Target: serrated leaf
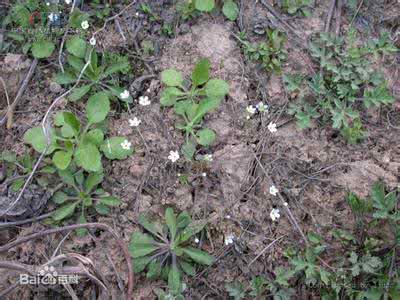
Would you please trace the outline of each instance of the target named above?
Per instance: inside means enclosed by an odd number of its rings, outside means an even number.
[[[138,232],[133,232],[131,242],[129,246],[129,251],[132,257],[135,258],[145,256],[153,252],[159,248],[153,244],[155,244],[155,240],[149,235]]]
[[[192,82],[194,86],[199,86],[207,82],[209,78],[210,66],[211,68],[210,61],[207,59],[202,59],[195,67],[195,68],[192,74]]]
[[[34,127],[25,132],[24,137],[24,142],[30,144],[37,152],[42,153],[46,150],[47,142],[47,138],[44,133],[42,127],[37,126],[39,127]],[[50,144],[46,154],[50,154],[55,150],[56,146],[56,142],[54,129],[49,129],[48,133],[50,140]]]
[[[188,212],[184,211],[178,215],[177,220],[177,228],[179,229],[183,229],[187,226],[192,222],[192,220]]]
[[[215,1],[213,0],[195,0],[195,8],[200,11],[205,12],[210,12],[215,6]]]
[[[75,88],[71,94],[67,99],[73,102],[80,100],[82,98],[91,90],[92,84],[89,84],[85,85],[81,86],[83,87]]]
[[[58,173],[63,182],[71,186],[75,185],[75,180],[73,175],[70,170],[59,170]]]
[[[103,92],[100,92],[95,94],[90,97],[87,103],[86,110],[87,117],[90,124],[98,123],[104,120],[108,114],[110,110],[110,104],[107,93]]]
[[[180,242],[184,242],[186,241],[193,236],[201,231],[205,227],[206,223],[206,221],[202,220],[198,220],[200,221],[195,221],[191,223],[184,229],[180,235]]]
[[[102,215],[108,215],[110,212],[110,208],[107,206],[103,204],[99,203],[95,205],[95,208],[96,212]]]
[[[160,234],[161,234],[162,230],[161,226],[156,226],[159,224],[149,222],[145,215],[141,214],[139,216],[139,224],[145,228],[148,231],[152,233],[156,236]]]
[[[193,157],[194,154],[196,150],[196,147],[192,142],[188,141],[182,146],[181,151],[185,158],[190,161]]]
[[[150,264],[151,258],[148,256],[144,256],[142,257],[134,258],[133,261],[133,270],[136,274],[141,272],[145,269],[148,264],[149,262]]]
[[[166,88],[162,93],[160,100],[160,104],[163,106],[171,106],[175,104],[177,100],[178,97],[184,95],[184,93],[179,89],[175,87],[168,87],[170,88]]]
[[[127,61],[120,61],[118,62],[113,64],[108,67],[107,68],[104,74],[107,76],[111,75],[117,72],[120,72],[124,70],[128,67],[129,67],[129,62]]]
[[[59,208],[52,214],[52,218],[56,221],[60,221],[68,217],[73,214],[79,202],[77,202],[79,201],[68,204],[67,204]]]
[[[52,200],[52,201],[58,204],[62,204],[68,200],[69,198],[69,197],[66,193],[59,191],[58,191],[53,195]]]
[[[85,58],[86,51],[87,45],[85,41],[86,40],[84,40],[78,36],[74,36],[66,41],[66,48],[68,52],[80,58]]]
[[[51,56],[55,48],[55,44],[50,41],[42,40],[38,41],[35,41],[32,45],[31,52],[32,50],[32,55],[36,58],[40,59],[42,58],[46,58]]]
[[[85,143],[81,143],[76,150],[75,155],[78,161],[79,165],[83,167],[86,171],[93,172],[98,172],[102,170],[101,155],[96,145],[86,142]]]
[[[209,81],[208,81],[205,87],[205,90],[208,97],[217,99],[221,99],[225,97],[229,92],[230,87],[228,83],[221,79],[213,79]]]
[[[205,252],[195,248],[191,247],[185,247],[187,248],[183,248],[183,252],[193,260],[198,263],[206,265],[211,265],[214,261],[214,257]]]
[[[232,1],[228,1],[230,0],[226,1],[225,2],[223,6],[223,14],[231,21],[235,21],[237,18],[239,13],[239,9],[237,4]]]
[[[84,183],[84,188],[86,193],[89,193],[103,181],[104,177],[103,173],[89,173],[89,174]]]
[[[146,275],[146,277],[150,279],[154,279],[160,276],[161,270],[161,265],[159,261],[155,260],[152,260],[148,266],[148,271]]]
[[[206,129],[199,130],[196,134],[198,139],[197,141],[200,145],[204,146],[208,146],[212,144],[214,141],[216,137],[216,135],[214,131],[206,128]]]
[[[65,151],[59,150],[61,151],[56,151],[53,156],[52,160],[56,167],[61,170],[65,170],[69,165],[71,161],[72,157],[72,152],[70,151]]]
[[[221,101],[218,99],[214,98],[212,99],[208,98],[201,101],[196,110],[195,115],[191,120],[191,125],[195,125],[201,121],[205,114],[212,111],[218,107]]]
[[[98,146],[101,145],[104,140],[104,133],[99,129],[93,129],[91,130],[85,134],[84,139],[84,141],[87,141],[94,144]]]
[[[131,145],[130,149],[124,149],[121,144],[125,141],[126,141],[126,137],[113,137],[108,139],[103,142],[100,148],[101,150],[108,159],[116,159],[121,160],[126,159],[126,158],[134,153],[134,149]]]
[[[177,87],[182,86],[183,80],[182,74],[179,72],[173,69],[167,69],[161,73],[161,78],[162,82],[168,86],[173,87]]]

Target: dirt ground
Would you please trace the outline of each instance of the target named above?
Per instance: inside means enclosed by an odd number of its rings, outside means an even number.
[[[351,229],[354,221],[345,200],[346,192],[351,191],[366,198],[374,182],[381,180],[391,189],[396,188],[400,181],[400,56],[388,58],[380,62],[379,68],[385,75],[396,101],[393,106],[369,110],[361,116],[370,136],[360,144],[352,145],[345,143],[338,133],[327,126],[318,126],[305,130],[298,129],[292,117],[285,112],[291,98],[284,90],[281,76],[267,73],[245,58],[235,37],[239,30],[245,30],[252,42],[264,38],[253,31],[258,26],[278,26],[266,8],[258,1],[243,1],[238,22],[229,22],[220,14],[203,15],[185,23],[176,23],[176,36],[168,38],[160,34],[159,23],[150,21],[146,15],[135,16],[136,4],[121,17],[121,26],[127,40],[123,40],[114,22],[107,26],[107,33],[98,45],[98,51],[122,51],[136,47],[145,39],[153,41],[156,52],[142,60],[132,60],[133,75],[154,74],[154,78],[146,79],[138,90],[138,95],[148,95],[152,102],[150,106],[131,105],[131,114],[120,108],[116,109],[108,124],[110,135],[126,135],[135,147],[135,154],[122,161],[109,161],[105,164],[106,180],[104,189],[121,197],[123,204],[106,217],[95,216],[89,220],[108,224],[117,231],[125,242],[129,243],[132,232],[141,228],[137,225],[139,212],[161,217],[166,207],[174,207],[177,211],[188,210],[194,218],[205,218],[209,220],[206,234],[201,240],[204,249],[218,258],[216,263],[195,279],[188,279],[187,299],[229,299],[223,285],[234,280],[249,281],[254,275],[267,273],[283,262],[283,251],[292,244],[302,244],[299,234],[284,213],[278,222],[273,222],[269,215],[272,208],[280,206],[279,199],[269,194],[269,187],[274,183],[279,189],[304,232],[314,231],[329,237],[331,228]],[[217,132],[217,141],[208,149],[201,150],[196,155],[213,154],[213,162],[173,163],[167,159],[170,150],[179,150],[184,141],[182,134],[174,128],[174,116],[169,109],[160,108],[159,101],[162,86],[158,72],[173,67],[187,76],[200,58],[208,58],[212,64],[212,77],[222,78],[230,84],[230,93],[219,109],[205,120],[205,125]],[[17,109],[11,129],[0,128],[0,151],[9,150],[22,154],[29,148],[21,142],[24,132],[40,122],[47,108],[60,91],[54,89],[52,76],[56,62],[56,57],[40,64]],[[72,234],[63,241],[60,251],[79,253],[90,259],[112,287],[111,294],[118,300],[121,296],[121,288],[127,284],[127,266],[117,244],[104,232],[101,236],[79,238]],[[377,35],[380,29],[392,30],[400,8],[397,1],[376,1],[381,2],[363,7],[355,21],[362,38]],[[3,254],[1,259],[14,260],[31,265],[43,263],[52,255],[63,236],[50,235],[18,246]],[[323,30],[330,1],[317,1],[310,18],[284,16],[305,42],[312,34]],[[0,57],[0,73],[6,81],[12,99],[31,62],[24,55],[10,54]],[[290,56],[283,66],[283,73],[304,72],[314,67],[312,59],[296,43],[290,34],[285,47]],[[37,288],[19,287],[7,299],[69,299],[65,291]],[[42,221],[0,230],[1,245],[22,236],[42,230],[48,226]],[[153,288],[166,286],[162,281],[150,281],[140,275],[134,275],[134,299],[155,299]],[[176,16],[170,1],[146,1],[161,18],[175,20]],[[249,105],[256,105],[260,100],[269,105],[269,113],[257,114],[247,121],[245,109]],[[15,282],[16,272],[1,269],[1,291]],[[89,280],[79,284],[79,299],[92,299],[93,285]],[[351,20],[352,12],[344,8],[340,30],[345,33]],[[128,119],[136,115],[141,117],[142,123],[139,130],[128,126]],[[39,215],[50,211],[54,206],[43,203],[32,215]],[[250,263],[268,245],[279,237],[278,242],[251,264]],[[278,129],[276,133],[269,132],[266,125],[276,121]],[[232,245],[224,245],[224,238],[233,234],[236,240]],[[187,175],[189,184],[183,186],[178,179],[180,173]],[[0,197],[11,197],[4,186],[0,184]],[[64,102],[58,109],[65,107],[77,110],[80,108]],[[260,168],[256,155],[266,172]],[[392,4],[394,9],[385,9]]]

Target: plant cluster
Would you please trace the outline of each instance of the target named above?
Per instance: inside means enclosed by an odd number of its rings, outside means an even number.
[[[308,233],[309,246],[305,250],[297,251],[290,249],[286,251],[285,255],[288,259],[290,267],[277,267],[272,278],[257,277],[252,280],[250,295],[259,297],[256,299],[266,299],[266,294],[273,294],[275,299],[289,299],[296,296],[294,286],[303,286],[309,291],[318,293],[322,299],[396,299],[400,297],[400,272],[396,265],[397,248],[400,244],[400,212],[397,207],[399,203],[399,195],[394,191],[386,194],[383,183],[377,183],[372,187],[371,197],[367,199],[361,199],[353,193],[349,193],[346,199],[354,215],[355,221],[354,232],[340,229],[332,229],[332,237],[325,238],[313,232]],[[228,293],[236,299],[242,299],[248,294],[243,284],[235,282],[226,285]],[[380,229],[379,236],[374,236],[369,233],[378,225]]]
[[[133,258],[134,272],[139,273],[147,269],[146,277],[151,279],[160,278],[168,281],[169,294],[158,290],[161,299],[184,299],[182,295],[185,286],[182,282],[182,274],[185,273],[190,276],[194,276],[196,273],[194,263],[205,265],[211,265],[215,259],[210,255],[200,249],[189,246],[190,239],[202,231],[206,224],[206,221],[193,221],[187,212],[183,212],[176,216],[171,208],[167,208],[165,214],[165,224],[161,224],[157,222],[150,222],[144,215],[140,215],[139,220],[140,225],[149,233],[134,232],[130,243],[129,250]]]
[[[331,33],[321,33],[319,37],[312,42],[310,46],[311,55],[318,60],[321,67],[321,73],[310,77],[299,75],[284,75],[283,79],[289,92],[296,98],[296,102],[292,103],[289,108],[289,113],[294,115],[300,128],[306,128],[311,126],[311,121],[315,119],[332,123],[333,128],[341,131],[341,133],[350,143],[354,143],[366,136],[366,132],[362,129],[360,114],[363,108],[376,107],[393,103],[394,99],[389,92],[384,78],[373,69],[370,59],[371,54],[387,53],[393,53],[398,50],[383,37],[377,41],[373,41],[361,47],[355,44],[352,37],[346,45],[344,38],[337,37]]]
[[[307,17],[311,15],[310,8],[314,3],[314,0],[280,0],[279,2],[278,0],[278,5],[286,12],[292,15],[299,13]]]
[[[210,129],[202,127],[202,121],[205,115],[218,107],[223,99],[229,93],[229,86],[224,80],[218,79],[210,79],[210,63],[208,59],[202,59],[195,67],[192,73],[191,81],[185,81],[181,73],[173,69],[169,69],[162,72],[161,77],[162,82],[168,87],[163,90],[160,101],[161,105],[167,107],[173,107],[174,112],[181,119],[176,123],[176,128],[181,130],[185,133],[186,141],[181,150],[185,157],[189,160],[192,158],[196,150],[196,144],[204,146],[210,146],[216,138],[215,132]]]
[[[284,34],[277,30],[267,29],[266,31],[267,37],[266,41],[261,42],[257,43],[252,43],[241,38],[239,39],[243,46],[242,48],[245,55],[247,59],[254,61],[261,64],[261,65],[266,71],[271,72],[281,73],[281,69],[282,63],[286,60],[287,56],[287,51],[283,48],[286,38]]]
[[[217,7],[215,0],[182,0],[177,3],[177,10],[180,14],[184,20],[192,18],[202,12],[210,12]],[[239,13],[239,8],[237,4],[236,4],[234,0],[223,0],[222,11],[226,18],[234,22],[237,18]]]

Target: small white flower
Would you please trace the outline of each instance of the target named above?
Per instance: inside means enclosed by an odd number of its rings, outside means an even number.
[[[48,18],[52,23],[55,19],[55,14],[54,13],[50,13],[48,16]]]
[[[247,120],[250,120],[250,116],[248,114],[246,117]]]
[[[207,154],[203,156],[203,160],[205,161],[212,162],[213,161],[213,157],[212,154]]]
[[[48,2],[45,3],[47,4],[45,5],[50,6],[50,3]]]
[[[275,222],[276,221],[280,218],[280,213],[279,209],[272,209],[270,213],[270,218],[273,219],[271,220]]]
[[[132,118],[134,119],[129,119],[129,125],[132,127],[138,127],[140,125],[141,121],[141,120],[136,117]]]
[[[289,203],[285,202],[282,204],[286,207],[289,205],[287,204]]]
[[[124,100],[125,99],[129,98],[130,94],[128,90],[123,90],[125,91],[121,92],[119,96],[120,96],[120,98]]]
[[[177,173],[177,176],[180,177],[181,177],[182,174],[181,173]]]
[[[268,129],[271,133],[275,133],[277,130],[277,124],[272,122],[268,124]]]
[[[252,115],[256,112],[256,108],[252,105],[250,105],[246,107],[246,111],[251,115]]]
[[[148,97],[149,96],[142,96],[140,97],[139,98],[139,104],[143,106],[146,106],[151,104],[151,102]]]
[[[65,0],[65,2],[67,5],[71,4],[72,1],[70,0]]]
[[[135,16],[136,15],[137,18],[140,14],[139,13],[139,12],[136,12]]]
[[[89,28],[89,24],[88,21],[82,21],[81,25],[82,29],[86,30],[87,29]]]
[[[256,107],[260,112],[264,112],[268,111],[268,105],[264,104],[263,102],[259,102],[256,106]]]
[[[168,159],[172,161],[173,162],[177,162],[175,161],[179,160],[180,156],[178,151],[170,151],[169,154]]]
[[[207,173],[202,173],[202,177],[206,177],[207,175]]]
[[[231,216],[230,215],[226,215],[226,219],[231,219]]]
[[[269,192],[271,195],[276,196],[279,191],[274,185],[270,187]]]
[[[226,236],[224,241],[225,245],[229,245],[233,243],[235,239],[235,236],[232,234]]]
[[[146,92],[149,93],[151,92],[150,88],[148,88]]]
[[[89,43],[93,46],[97,45],[96,44],[96,40],[93,36],[89,41]]]
[[[125,150],[130,150],[131,146],[131,142],[127,141],[129,140],[125,140],[121,143],[121,147]]]
[[[199,239],[197,238],[196,237],[194,241],[197,245],[199,243]]]

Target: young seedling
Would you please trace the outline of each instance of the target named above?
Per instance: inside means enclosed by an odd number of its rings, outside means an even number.
[[[38,152],[43,153],[47,148],[46,155],[53,154],[52,159],[53,163],[58,169],[63,170],[67,169],[73,160],[78,166],[89,172],[102,172],[102,153],[109,159],[116,159],[120,160],[125,159],[133,153],[134,149],[125,137],[114,137],[104,140],[104,133],[101,129],[101,124],[106,118],[110,109],[110,105],[108,95],[104,92],[93,94],[89,99],[86,106],[87,123],[83,126],[77,117],[72,112],[62,111],[57,113],[54,120],[55,128],[48,128],[48,141],[41,126],[30,128],[24,135],[24,141],[29,144]],[[49,141],[49,146],[46,146]]]
[[[182,152],[189,161],[194,155],[197,143],[203,146],[210,146],[216,138],[215,132],[207,128],[203,128],[202,121],[205,115],[218,107],[223,99],[229,93],[229,85],[224,81],[220,79],[209,79],[210,67],[210,63],[208,59],[203,59],[196,65],[191,77],[191,81],[184,81],[182,74],[175,70],[169,69],[162,72],[161,77],[162,82],[168,87],[163,92],[160,101],[161,105],[167,107],[173,107],[175,113],[180,117],[182,121],[176,124],[176,128],[181,130],[185,133],[186,141],[182,148]]]
[[[137,273],[144,271],[147,266],[147,277],[151,279],[161,277],[168,280],[168,285],[170,292],[174,295],[180,295],[183,291],[181,278],[183,272],[193,277],[196,272],[193,263],[197,263],[205,265],[211,265],[214,259],[211,255],[197,248],[189,246],[190,239],[202,230],[206,224],[204,221],[193,221],[187,212],[183,212],[176,216],[171,208],[168,208],[165,213],[165,221],[166,225],[162,225],[156,222],[149,222],[143,214],[139,218],[139,222],[148,233],[134,232],[132,238],[129,248],[131,254],[133,258],[134,271]]]
[[[75,83],[86,62],[90,59],[90,64],[89,65],[83,74],[80,86],[75,88],[68,98],[71,101],[77,101],[85,97],[85,95],[102,91],[106,93],[110,96],[116,97],[125,102],[130,103],[133,101],[131,96],[128,94],[124,95],[125,88],[120,87],[115,75],[126,71],[129,67],[129,63],[126,57],[120,56],[120,59],[117,60],[110,64],[106,61],[100,62],[97,54],[87,42],[79,36],[76,35],[68,39],[66,43],[66,49],[68,53],[67,62],[68,66],[64,73],[57,74],[55,78],[56,82],[62,85],[67,85]]]
[[[102,215],[108,215],[110,211],[110,207],[115,207],[120,205],[121,201],[116,197],[107,195],[104,190],[98,187],[102,182],[104,177],[102,173],[90,173],[86,175],[83,171],[76,171],[76,168],[71,167],[67,170],[61,171],[58,172],[61,179],[68,187],[62,191],[56,192],[52,198],[53,202],[62,206],[56,209],[54,213],[51,216],[52,220],[56,222],[60,222],[76,214],[76,223],[81,224],[87,222],[87,212],[96,212]],[[86,233],[86,229],[82,229],[77,231],[79,235],[83,235]]]

